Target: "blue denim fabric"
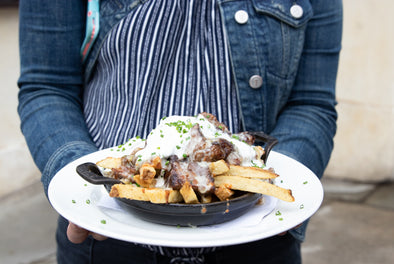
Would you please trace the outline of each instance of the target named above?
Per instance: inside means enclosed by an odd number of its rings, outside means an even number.
[[[82,263],[107,264],[115,263],[118,264],[128,263],[143,264],[159,264],[180,263],[169,258],[153,252],[146,248],[141,246],[126,242],[112,239],[108,239],[103,241],[97,241],[90,237],[81,244],[77,245],[69,242],[66,235],[66,231],[68,223],[66,219],[59,217],[58,226],[56,237],[58,247],[57,254],[57,258],[58,264],[78,264]],[[282,264],[301,264],[300,242],[288,234],[283,236],[276,236],[263,240],[232,246],[217,248],[215,252],[202,255],[203,263],[212,264],[247,263]]]
[[[57,171],[72,160],[97,150],[91,139],[85,124],[81,103],[81,92],[83,85],[83,80],[81,60],[79,53],[80,47],[83,40],[85,28],[85,3],[79,0],[63,1],[47,1],[44,5],[42,1],[33,0],[31,1],[20,1],[20,46],[21,74],[17,84],[20,86],[18,111],[21,119],[21,128],[35,162],[42,173],[42,180],[46,193],[50,181]]]
[[[299,161],[308,167],[320,178],[328,162],[333,146],[333,138],[336,131],[335,86],[342,31],[342,0],[278,0],[274,1],[262,0],[221,0],[219,3],[223,19],[228,35],[234,74],[239,95],[245,129],[264,131],[279,139],[279,144],[273,149]],[[77,0],[55,1],[24,0],[20,3],[20,43],[21,73],[18,83],[20,88],[18,110],[21,120],[21,128],[33,157],[42,174],[42,181],[46,192],[50,181],[57,171],[70,162],[97,149],[92,141],[85,124],[81,104],[81,97],[84,83],[89,80],[90,73],[94,71],[95,59],[108,31],[129,11],[145,1],[133,0],[101,0],[100,33],[84,66],[78,54],[84,38],[86,1]],[[241,9],[246,10],[250,16],[247,24],[237,24],[234,19],[235,12]],[[299,19],[294,19],[288,11],[294,2],[303,7],[304,15]],[[258,89],[251,89],[248,82],[251,75],[262,75],[263,85]],[[304,239],[306,224],[299,228],[290,232],[300,241]]]

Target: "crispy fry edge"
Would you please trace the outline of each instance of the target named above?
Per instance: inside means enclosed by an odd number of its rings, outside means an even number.
[[[295,200],[290,189],[286,189],[267,182],[262,181],[258,179],[254,179],[237,176],[215,176],[215,186],[219,187],[223,184],[226,184],[227,188],[234,190],[239,190],[248,192],[259,193],[266,195],[272,196],[284,201],[289,202],[294,202]]]

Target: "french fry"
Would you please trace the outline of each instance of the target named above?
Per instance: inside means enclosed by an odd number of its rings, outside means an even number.
[[[108,169],[119,168],[121,165],[121,158],[109,157],[106,158],[97,162],[96,164],[101,167]]]
[[[221,184],[220,186],[215,189],[215,195],[222,201],[228,200],[234,193],[235,192],[231,190],[227,184]]]
[[[230,189],[235,190],[239,190],[248,192],[259,193],[266,195],[272,196],[284,201],[288,202],[292,202],[295,200],[292,194],[291,190],[282,188],[278,186],[262,181],[258,179],[252,179],[239,176],[217,176],[213,179],[215,179],[215,187],[219,187],[223,184],[226,184]]]
[[[206,194],[201,194],[200,199],[201,199],[201,203],[208,203],[212,202],[212,194],[208,194],[210,193]]]
[[[182,196],[184,201],[188,204],[192,204],[199,203],[197,196],[192,188],[192,187],[189,182],[185,182],[181,189],[180,188],[180,192]]]
[[[156,174],[156,172],[155,168],[151,166],[152,165],[146,163],[141,166],[139,170],[140,174],[140,178],[143,183],[143,186],[148,185],[150,185],[153,181]]]
[[[111,187],[110,196],[112,197],[125,198],[133,200],[148,201],[155,203],[174,203],[181,202],[183,199],[179,192],[180,191],[170,189],[154,188],[144,188],[138,187],[134,185],[128,184],[116,184]]]
[[[156,156],[156,157],[149,162],[149,163],[154,169],[158,170],[162,169],[162,167],[161,158],[158,156]]]
[[[268,179],[272,179],[277,177],[279,176],[275,173],[269,170],[264,169],[255,167],[246,167],[234,165],[230,165],[230,166],[229,170],[225,173],[220,175],[227,176],[237,176],[251,178]]]
[[[145,194],[145,188],[141,188],[134,185],[128,184],[114,184],[111,189],[110,194],[109,192],[110,197],[126,198],[129,199],[144,201],[149,201],[149,197]]]
[[[152,188],[147,188],[146,190],[145,188],[145,193],[149,198],[150,202],[155,203],[175,203],[180,202],[184,199],[183,198],[179,191],[170,189]]]
[[[256,152],[256,158],[261,158],[262,156],[265,152],[265,150],[260,146],[255,146],[254,149]]]
[[[223,174],[229,171],[230,168],[228,164],[223,160],[218,160],[220,161],[213,162],[209,164],[209,168],[212,175],[214,176]]]
[[[150,188],[151,188],[155,187],[156,181],[157,180],[153,180],[149,183],[146,182],[142,180],[140,175],[138,174],[133,176],[133,180],[139,185],[143,187]]]

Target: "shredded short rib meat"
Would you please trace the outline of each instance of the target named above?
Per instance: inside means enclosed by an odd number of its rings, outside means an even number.
[[[191,128],[191,139],[189,145],[187,146],[189,158],[191,161],[195,161],[199,162],[203,161],[208,162],[212,162],[220,160],[225,160],[228,156],[233,150],[233,145],[228,141],[224,139],[219,138],[216,140],[209,140],[205,138],[201,132],[198,124]]]
[[[220,160],[226,160],[229,164],[240,165],[241,163],[241,158],[239,154],[234,151],[234,147],[232,143],[222,138],[212,139],[207,139],[202,133],[199,124],[195,124],[191,129],[191,137],[186,149],[187,158],[179,160],[176,155],[169,157],[169,164],[165,176],[166,184],[170,187],[176,190],[181,189],[185,182],[189,182],[194,190],[201,194],[211,193],[214,192],[214,179],[209,170],[208,163]],[[205,113],[200,113],[207,118],[215,127],[226,133],[230,134],[227,127],[218,121],[215,116],[204,112]],[[240,133],[235,135],[242,141],[251,145],[254,143],[255,138],[247,133]]]
[[[112,177],[116,179],[127,179],[131,180],[134,178],[133,177],[137,171],[134,166],[132,162],[128,159],[128,156],[123,156],[121,159],[121,166],[118,168],[113,168],[111,174]]]
[[[188,177],[189,172],[187,171],[187,167],[183,166],[176,155],[174,155],[169,157],[169,165],[170,169],[166,172],[165,177],[168,186],[176,190],[177,190],[181,189],[183,185],[186,181]]]
[[[227,126],[217,120],[217,118],[213,115],[209,113],[203,112],[200,114],[202,115],[209,120],[209,122],[213,124],[216,128],[222,130],[223,132],[227,132],[229,133]]]
[[[171,156],[169,160],[169,164],[170,168],[167,172],[165,176],[168,186],[176,190],[181,189],[185,182],[189,182],[194,190],[202,194],[206,193],[210,193],[214,191],[214,180],[206,163],[194,162],[188,162],[185,160],[180,160],[175,156]]]

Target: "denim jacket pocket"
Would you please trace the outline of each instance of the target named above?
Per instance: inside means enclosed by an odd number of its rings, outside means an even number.
[[[277,18],[278,19],[295,28],[303,26],[313,15],[312,7],[309,0],[298,0],[294,1],[288,0],[278,0],[274,1],[260,0],[252,0],[256,12],[266,14]],[[294,5],[297,5],[301,8],[302,14],[298,17],[292,14],[291,9]]]
[[[256,25],[261,25],[262,29],[256,26],[255,34],[257,43],[261,42],[261,39],[265,39],[264,43],[260,43],[265,49],[263,54],[266,54],[265,62],[266,70],[276,76],[287,79],[296,76],[299,59],[300,59],[304,44],[305,32],[307,23],[313,15],[312,7],[309,0],[296,0],[298,1],[282,0],[271,1],[263,0],[252,0],[253,7],[256,13]],[[302,13],[296,16],[292,14],[291,9],[294,5],[298,5]]]
[[[277,0],[273,1],[263,0],[237,1],[225,1],[220,1],[223,19],[228,35],[229,44],[233,66],[233,70],[238,90],[245,129],[263,130],[269,133],[274,127],[276,118],[290,93],[297,73],[304,45],[307,22],[313,17],[313,10],[309,0]],[[255,75],[260,76],[263,81],[261,87],[252,89],[249,84],[250,77]],[[245,23],[239,23],[236,18],[236,13],[243,9],[248,15]],[[290,11],[295,2],[302,10],[302,16],[296,16]],[[251,100],[255,103],[250,104]]]
[[[313,15],[313,10],[309,0],[299,0],[295,1],[285,0],[268,1],[264,0],[252,0],[254,9],[256,13],[256,19],[260,19],[265,21],[265,29],[260,32],[257,28],[257,38],[265,36],[266,40],[265,51],[266,56],[264,62],[265,66],[266,84],[265,89],[266,105],[265,109],[270,111],[271,115],[266,113],[265,119],[266,129],[269,131],[275,126],[277,117],[285,105],[291,92],[299,66],[299,62],[303,51],[306,28],[307,23]],[[291,9],[295,4],[301,13],[292,13]]]

